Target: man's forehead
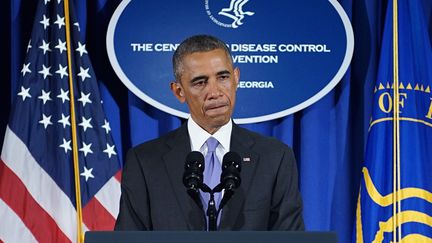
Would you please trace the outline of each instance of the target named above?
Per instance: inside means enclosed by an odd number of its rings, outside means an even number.
[[[185,66],[195,66],[197,67],[210,64],[219,64],[232,66],[232,62],[231,59],[224,50],[220,49],[214,49],[216,50],[201,52],[195,52],[184,56],[182,61],[182,65]]]
[[[213,53],[217,54],[216,53],[221,55],[225,55],[226,56],[227,54],[224,49],[218,48],[216,49],[201,51],[195,51],[185,54],[185,56],[184,57],[196,55],[200,55],[205,54]]]

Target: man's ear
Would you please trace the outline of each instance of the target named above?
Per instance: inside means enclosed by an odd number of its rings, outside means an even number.
[[[240,69],[237,67],[235,67],[234,70],[234,78],[236,86],[236,90],[237,88],[239,83],[240,77]]]
[[[186,100],[184,93],[183,88],[180,82],[178,82],[174,81],[170,83],[170,88],[176,98],[182,103],[184,103]]]

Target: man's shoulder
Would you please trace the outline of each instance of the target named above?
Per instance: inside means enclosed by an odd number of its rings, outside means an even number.
[[[250,129],[243,128],[239,126],[237,126],[234,130],[237,136],[247,137],[247,136],[255,142],[255,146],[261,146],[276,149],[290,149],[290,147],[281,141],[274,137],[268,136],[263,135],[254,131],[248,130]]]
[[[131,150],[133,150],[136,152],[143,152],[145,153],[150,152],[154,152],[162,150],[167,147],[167,145],[174,141],[180,133],[185,132],[183,131],[184,127],[182,126],[163,135],[159,137],[145,142],[137,145],[131,148]]]

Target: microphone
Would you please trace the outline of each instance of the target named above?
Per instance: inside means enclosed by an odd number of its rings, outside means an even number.
[[[224,155],[223,160],[222,167],[221,182],[214,191],[220,191],[225,188],[225,192],[220,204],[218,211],[218,214],[228,201],[232,197],[234,193],[234,189],[238,188],[240,186],[241,182],[240,174],[241,170],[241,158],[238,153],[230,151]]]
[[[204,164],[204,156],[200,152],[196,151],[192,151],[187,155],[184,168],[185,170],[183,176],[183,183],[187,189],[187,192],[189,195],[201,209],[203,208],[201,200],[200,201],[199,190],[203,184],[203,174],[205,165]]]
[[[196,151],[192,151],[187,155],[185,164],[184,168],[185,170],[183,176],[183,183],[188,190],[194,190],[198,191],[198,190],[203,182],[204,162],[204,157],[200,152]]]
[[[241,159],[240,155],[238,153],[230,151],[231,152],[226,153],[223,159],[222,167],[221,182],[225,190],[233,190],[239,187],[241,183],[240,173],[241,171],[241,162],[240,164]]]

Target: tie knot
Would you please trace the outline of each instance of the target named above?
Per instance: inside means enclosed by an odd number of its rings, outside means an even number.
[[[210,152],[214,152],[219,143],[218,140],[213,137],[209,137],[206,142],[207,144],[209,154]]]

